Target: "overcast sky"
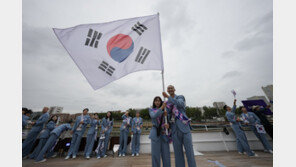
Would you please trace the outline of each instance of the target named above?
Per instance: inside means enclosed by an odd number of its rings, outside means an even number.
[[[233,89],[237,91],[237,99],[242,100],[255,95],[265,95],[260,87],[273,83],[273,27],[272,0],[195,0],[164,0],[158,1],[144,0],[91,0],[87,1],[69,0],[27,0],[23,2],[23,73],[22,84],[23,92],[22,97],[24,106],[38,111],[44,106],[63,106],[66,113],[74,113],[79,112],[87,106],[91,112],[104,112],[108,110],[125,110],[129,108],[144,108],[150,106],[154,96],[160,96],[162,91],[162,84],[160,71],[144,71],[131,74],[95,91],[91,87],[70,57],[54,35],[52,28],[66,28],[81,24],[105,22],[114,20],[160,13],[160,19],[165,71],[165,84],[175,85],[176,93],[184,95],[188,106],[212,106],[214,101],[223,101],[231,105],[233,97],[230,91]]]

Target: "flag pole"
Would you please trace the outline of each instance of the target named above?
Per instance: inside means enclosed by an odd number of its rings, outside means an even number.
[[[165,92],[165,88],[164,79],[164,71],[163,69],[161,73],[162,75],[162,84],[163,92]],[[164,98],[165,100],[165,97]]]
[[[165,92],[165,88],[164,79],[164,71],[163,69],[161,73],[162,75],[162,82],[163,92]],[[163,109],[166,111],[164,115],[165,117],[165,124],[167,124],[168,123],[167,118],[167,114],[166,107]],[[168,135],[168,129],[166,129],[166,135]],[[164,102],[166,100],[165,96],[164,98]]]
[[[162,82],[163,92],[165,92],[164,76],[164,68],[162,68],[162,73],[161,71],[162,78]],[[161,37],[160,26],[160,21],[159,14],[160,16],[159,12],[157,12],[158,18],[159,32],[159,33],[160,39]],[[164,114],[165,118],[165,124],[167,124],[168,123],[167,118],[167,111],[165,115]],[[161,48],[161,54],[162,52],[162,46],[161,39],[160,40],[160,47],[161,45],[160,50]],[[168,129],[166,129],[166,135],[168,135]],[[162,57],[162,64],[163,62],[163,55]],[[166,100],[165,96],[164,98],[164,102]],[[166,108],[163,109],[166,111]]]

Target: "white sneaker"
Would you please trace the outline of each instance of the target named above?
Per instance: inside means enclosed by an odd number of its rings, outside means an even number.
[[[238,152],[238,154],[242,155],[244,153],[242,152]]]
[[[65,160],[67,160],[71,157],[69,156],[67,156],[66,155]]]
[[[264,152],[267,153],[270,151],[265,149]]]
[[[272,154],[273,154],[273,150],[269,150],[269,153]]]
[[[39,161],[34,162],[37,163],[41,163],[46,161],[46,159],[43,159]]]
[[[123,157],[125,157],[125,154],[122,154]]]
[[[56,153],[49,158],[54,158],[58,155]]]
[[[71,157],[73,158],[71,159],[76,159],[76,155]]]
[[[139,153],[137,153],[136,156],[139,156]]]
[[[259,156],[255,153],[254,155],[250,156],[251,157],[257,157]]]
[[[86,159],[90,159],[90,156],[86,156]]]
[[[119,158],[120,157],[123,155],[119,154]]]
[[[134,157],[134,154],[130,155],[133,157]]]
[[[97,159],[100,159],[100,156],[98,156]]]
[[[104,158],[108,157],[106,156],[108,155],[104,155]]]

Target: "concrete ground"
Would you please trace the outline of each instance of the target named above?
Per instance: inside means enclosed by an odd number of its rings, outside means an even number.
[[[23,167],[151,167],[151,154],[142,154],[138,157],[132,157],[129,155],[125,157],[110,157],[104,158],[97,160],[96,158],[92,158],[89,160],[84,159],[81,155],[74,160],[70,159],[68,160],[64,160],[64,157],[60,158],[55,158],[49,159],[43,163],[36,163],[32,160],[23,160]],[[201,152],[205,155],[199,156],[195,156],[196,161],[198,167],[223,167],[223,165],[227,167],[273,167],[273,158],[272,154],[266,153],[262,151],[255,151],[260,157],[249,157],[246,155],[240,155],[236,152],[232,151],[233,152]],[[172,167],[175,167],[174,163],[175,163],[173,154],[171,154],[171,159]]]

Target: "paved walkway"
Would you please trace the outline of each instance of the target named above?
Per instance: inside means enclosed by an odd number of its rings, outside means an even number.
[[[87,160],[80,156],[73,160],[72,159],[66,160],[62,158],[57,158],[49,159],[45,162],[36,164],[33,160],[23,160],[23,167],[151,167],[151,158],[150,154],[143,154],[138,157],[132,157],[129,155],[125,157],[109,157],[98,160],[94,158]],[[221,164],[227,167],[273,167],[273,158],[272,154],[265,153],[261,151],[255,151],[260,157],[249,157],[245,155],[240,155],[236,152],[201,152],[205,155],[195,157],[198,167],[220,167],[215,162],[215,161],[219,164]],[[171,159],[172,167],[175,167],[174,162],[174,156],[175,155],[171,154]]]

